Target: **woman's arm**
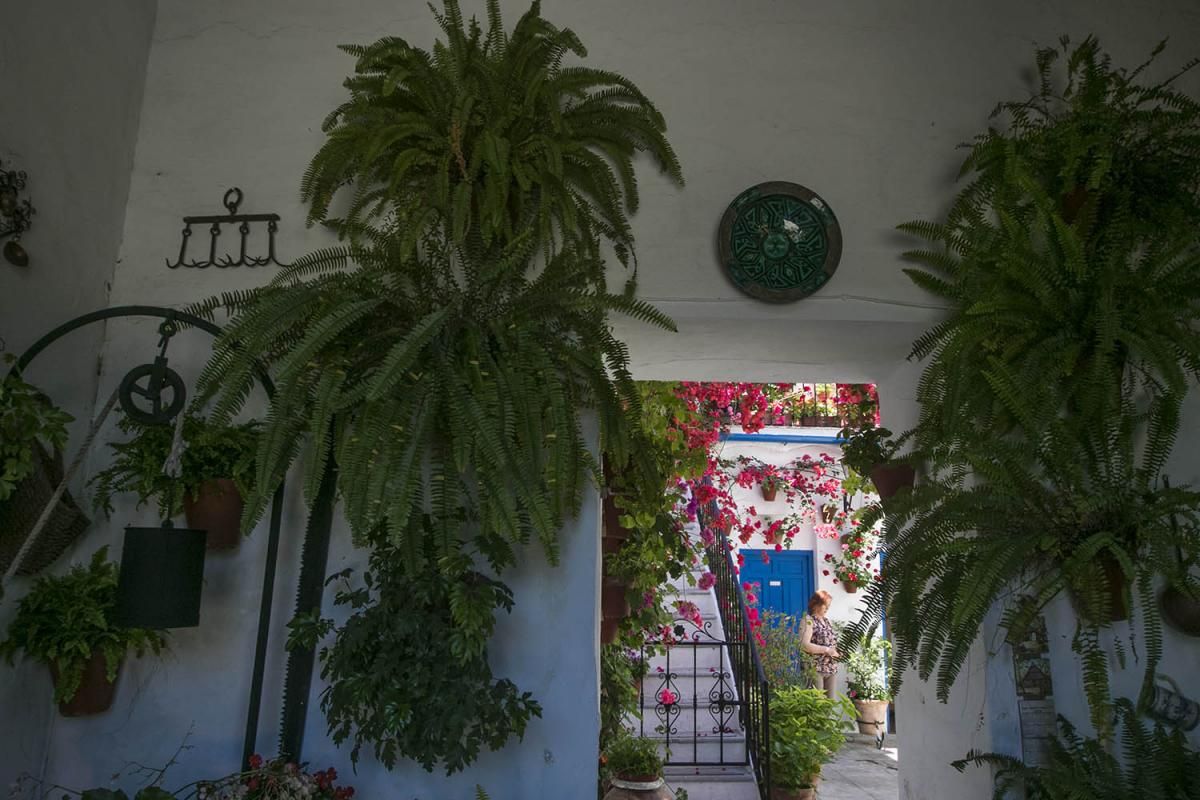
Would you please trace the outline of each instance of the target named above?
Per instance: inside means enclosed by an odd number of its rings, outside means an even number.
[[[813,629],[813,622],[807,615],[803,619],[803,623],[801,645],[804,652],[816,655],[831,655],[833,648],[820,645],[812,642],[811,637]]]

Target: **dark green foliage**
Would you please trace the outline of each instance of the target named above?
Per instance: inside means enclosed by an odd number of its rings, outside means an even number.
[[[19,604],[4,641],[0,642],[0,652],[12,664],[17,651],[58,671],[55,702],[68,702],[74,697],[80,685],[85,667],[96,649],[104,654],[109,682],[114,680],[121,661],[127,652],[133,650],[139,657],[148,651],[158,654],[165,645],[165,634],[159,631],[123,628],[112,623],[111,618],[115,608],[118,573],[116,564],[106,561],[107,546],[96,552],[88,565],[76,565],[65,575],[40,577]]]
[[[791,687],[804,688],[811,685],[816,676],[815,663],[802,649],[802,619],[765,609],[760,612],[763,624],[758,630],[758,643],[759,659],[768,683],[774,691]]]
[[[652,103],[630,80],[606,70],[563,64],[564,57],[587,55],[576,34],[542,19],[537,1],[508,34],[502,26],[498,0],[488,0],[486,32],[474,18],[465,22],[457,0],[445,0],[443,13],[434,11],[445,38],[427,52],[397,37],[385,37],[371,45],[342,47],[357,59],[354,76],[345,83],[352,97],[328,116],[323,127],[329,137],[304,176],[303,196],[311,205],[310,222],[324,220],[332,198],[344,186],[352,187],[352,200],[345,220],[352,227],[385,216],[400,222],[411,247],[431,224],[447,229],[456,242],[474,241],[483,247],[509,242],[531,228],[550,254],[558,242],[597,256],[598,241],[606,238],[625,262],[634,241],[626,214],[637,210],[638,196],[632,158],[639,152],[649,153],[668,176],[682,184],[680,165],[664,136],[665,120]]]
[[[846,742],[846,733],[855,717],[854,706],[843,695],[832,701],[819,689],[788,687],[773,692],[770,702],[770,728],[771,776],[773,787],[794,790],[814,785],[824,763],[828,763]]]
[[[395,237],[382,237],[372,246],[321,251],[298,261],[266,287],[220,298],[197,310],[205,314],[222,304],[236,315],[216,343],[214,355],[198,381],[200,399],[215,395],[213,421],[225,421],[245,400],[259,359],[272,365],[277,387],[258,447],[256,485],[247,502],[246,526],[259,517],[294,459],[304,450],[306,495],[313,498],[327,458],[337,459],[342,508],[359,539],[385,523],[396,544],[419,566],[425,529],[414,520],[431,510],[439,554],[451,553],[460,539],[465,507],[479,547],[496,568],[513,563],[515,546],[536,536],[555,560],[559,527],[578,509],[585,474],[599,471],[584,443],[580,417],[586,407],[597,409],[603,429],[615,440],[639,407],[637,388],[629,376],[627,349],[611,335],[606,312],[616,310],[668,327],[671,323],[644,303],[595,289],[577,266],[588,257],[566,247],[538,271],[529,237],[479,263],[444,241],[429,236],[423,253],[406,255]]]
[[[1166,84],[1138,86],[1139,73],[1113,69],[1092,38],[1066,53],[1066,79],[1055,76],[1056,50],[1037,53],[1042,88],[1029,102],[1000,104],[1007,125],[976,138],[962,172],[971,177],[943,223],[917,222],[901,227],[932,242],[934,248],[908,254],[924,268],[907,271],[916,283],[948,301],[951,314],[916,343],[913,355],[928,360],[918,392],[922,413],[913,437],[925,471],[913,494],[895,501],[886,520],[884,581],[871,587],[868,615],[850,633],[859,635],[884,615],[895,640],[894,686],[907,666],[916,666],[922,678],[937,675],[939,696],[945,700],[990,607],[1001,601],[1008,635],[1019,638],[1025,624],[1059,592],[1069,591],[1080,613],[1074,645],[1082,660],[1084,685],[1097,731],[1108,734],[1108,662],[1098,636],[1135,587],[1139,596],[1147,682],[1161,655],[1161,626],[1150,583],[1161,574],[1180,587],[1197,587],[1187,568],[1200,557],[1200,495],[1186,488],[1166,489],[1161,473],[1176,438],[1181,400],[1200,369],[1200,202],[1200,106]]]
[[[662,776],[663,762],[657,744],[653,739],[638,737],[626,733],[617,737],[607,745],[604,751],[605,764],[607,771],[616,776],[626,776],[630,778],[653,777]]]
[[[314,646],[318,639],[336,630],[332,642],[321,649],[322,677],[328,684],[320,698],[335,743],[352,742],[351,758],[357,762],[362,747],[370,747],[378,760],[391,770],[399,758],[413,759],[429,772],[441,764],[450,775],[474,761],[483,747],[497,751],[513,735],[522,736],[530,716],[540,716],[540,705],[508,680],[494,678],[488,662],[487,644],[495,626],[495,609],[512,610],[513,597],[506,585],[472,570],[466,558],[446,558],[416,573],[405,562],[409,556],[381,539],[375,542],[363,587],[339,590],[335,603],[348,608],[353,615],[339,628],[329,619],[300,618],[292,623],[289,646]]]
[[[640,649],[645,641],[641,629],[631,634],[626,634],[613,643],[602,645],[600,649],[600,746],[603,750],[625,731],[626,717],[639,714],[640,687],[647,668],[645,662],[640,656]]]
[[[0,504],[8,499],[18,485],[32,470],[34,461],[33,449],[39,443],[60,450],[66,443],[66,426],[73,418],[54,406],[45,395],[21,379],[20,375],[14,372],[0,379]]]
[[[892,459],[900,444],[892,440],[893,434],[889,429],[876,427],[872,423],[860,427],[846,427],[839,434],[842,451],[842,461],[858,475],[867,476],[873,467],[886,463]]]
[[[184,421],[182,436],[185,447],[180,463],[181,473],[177,478],[164,475],[164,463],[170,453],[174,435],[174,424],[142,425],[124,417],[119,423],[120,431],[133,436],[127,441],[110,444],[117,454],[112,464],[93,478],[96,507],[111,515],[113,509],[111,499],[113,494],[127,491],[137,493],[139,507],[154,498],[164,519],[180,514],[185,496],[197,497],[204,481],[224,478],[233,480],[243,495],[250,495],[254,482],[254,460],[260,428],[258,422],[230,425],[213,423],[189,414]]]
[[[994,800],[1004,800],[1023,790],[1026,800],[1191,800],[1200,799],[1200,752],[1190,748],[1183,733],[1179,730],[1168,732],[1157,724],[1152,731],[1142,724],[1129,700],[1119,700],[1115,707],[1116,716],[1123,730],[1121,753],[1115,755],[1107,742],[1080,737],[1068,721],[1060,717],[1060,738],[1051,741],[1048,762],[1042,766],[1029,766],[1010,756],[972,752],[953,765],[961,771],[970,765],[996,768]]]

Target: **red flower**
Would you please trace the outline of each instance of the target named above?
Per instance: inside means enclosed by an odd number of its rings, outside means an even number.
[[[830,574],[829,571],[830,570],[823,570],[822,572],[824,576],[828,576]]]
[[[249,758],[248,763],[250,768],[256,770],[261,768],[263,764],[263,759],[261,755],[255,754]]]

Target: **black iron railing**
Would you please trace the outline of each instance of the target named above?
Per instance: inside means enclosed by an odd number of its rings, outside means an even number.
[[[717,579],[714,586],[718,608],[727,643],[732,674],[739,699],[740,725],[744,732],[747,753],[756,777],[761,798],[767,800],[771,790],[769,714],[769,688],[758,650],[758,645],[750,621],[746,599],[726,536],[717,530],[715,541],[707,549],[708,567]]]

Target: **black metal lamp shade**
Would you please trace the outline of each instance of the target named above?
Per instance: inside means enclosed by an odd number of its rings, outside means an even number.
[[[177,529],[167,520],[161,528],[126,527],[119,577],[115,621],[122,626],[155,629],[194,627],[199,625],[200,608],[206,543],[206,530]]]

